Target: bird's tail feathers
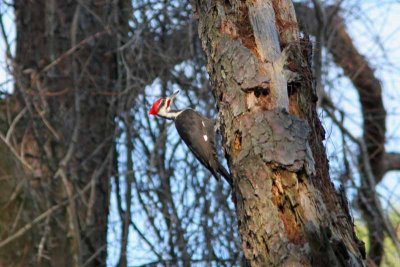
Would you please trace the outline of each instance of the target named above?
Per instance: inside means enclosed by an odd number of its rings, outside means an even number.
[[[225,179],[229,184],[232,188],[233,184],[233,180],[231,174],[220,164],[219,163],[218,169],[218,173],[220,173]]]

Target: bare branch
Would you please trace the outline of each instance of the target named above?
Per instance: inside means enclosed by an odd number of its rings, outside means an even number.
[[[5,246],[14,240],[20,237],[30,230],[31,228],[49,216],[55,211],[68,205],[70,200],[68,199],[58,204],[53,206],[44,212],[34,219],[29,223],[25,225],[12,235],[8,237],[2,241],[0,241],[0,248],[4,247]],[[90,183],[88,183],[80,193],[76,194],[71,198],[74,199],[78,197],[83,193],[87,191],[90,187]]]
[[[366,143],[369,159],[377,184],[382,180],[384,174],[383,157],[385,153],[384,147],[386,127],[385,125],[386,113],[383,103],[382,96],[382,88],[380,80],[375,76],[374,71],[365,57],[359,53],[345,27],[343,20],[339,15],[337,6],[330,6],[326,8],[326,16],[330,19],[327,23],[324,35],[325,45],[332,55],[334,60],[339,66],[343,68],[345,75],[349,77],[357,91],[360,97],[360,102],[362,106],[363,123],[363,138]],[[303,4],[296,4],[295,7],[301,25],[305,31],[316,36],[318,32],[317,26],[318,22],[313,14],[313,10]]]
[[[9,143],[11,136],[12,135],[17,124],[20,120],[25,114],[27,110],[25,106],[18,114],[14,119],[11,124],[8,130],[5,138],[5,142],[8,143]]]
[[[399,171],[400,169],[400,153],[386,153],[384,156],[384,160],[385,172],[392,171]]]
[[[37,260],[38,264],[40,264],[42,259],[43,255],[44,248],[47,237],[50,231],[50,227],[49,224],[50,220],[50,216],[47,216],[45,223],[44,232],[42,235],[42,237],[38,246],[38,251]]]
[[[99,32],[96,33],[88,37],[81,41],[77,44],[69,49],[58,57],[58,58],[46,66],[40,71],[43,73],[49,71],[49,70],[57,65],[62,61],[73,54],[74,53],[84,46],[88,45],[89,44],[106,35],[110,34],[110,32],[107,28],[107,30]]]

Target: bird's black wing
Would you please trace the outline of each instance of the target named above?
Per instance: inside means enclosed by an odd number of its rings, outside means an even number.
[[[181,137],[186,144],[200,162],[212,172],[214,176],[218,177],[219,162],[218,161],[215,149],[215,138],[214,125],[213,120],[203,116],[197,112],[191,109],[187,109],[182,112],[175,120],[175,125],[178,132]]]

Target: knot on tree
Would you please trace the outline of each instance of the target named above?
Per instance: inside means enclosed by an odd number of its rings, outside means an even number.
[[[264,85],[262,86],[258,86],[250,88],[242,88],[242,92],[243,91],[246,93],[254,93],[255,97],[258,98],[262,96],[266,96],[269,95],[270,91],[268,85]]]

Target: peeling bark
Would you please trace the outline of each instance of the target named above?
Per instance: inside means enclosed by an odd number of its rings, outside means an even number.
[[[352,222],[345,203],[338,196],[330,181],[325,151],[322,144],[324,132],[317,116],[315,105],[316,97],[313,87],[310,65],[303,59],[307,56],[307,46],[300,46],[297,24],[291,1],[210,1],[197,2],[196,8],[199,19],[199,33],[208,61],[207,68],[210,74],[220,113],[220,121],[227,155],[234,178],[233,196],[236,207],[243,250],[247,263],[252,266],[363,266],[363,245],[355,235]]]

